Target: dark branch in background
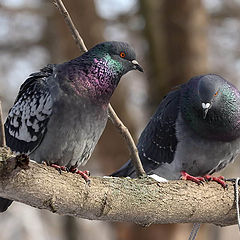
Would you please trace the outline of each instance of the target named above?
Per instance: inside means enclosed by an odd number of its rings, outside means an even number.
[[[121,134],[124,138],[128,146],[129,152],[130,150],[131,159],[136,169],[137,176],[141,176],[146,175],[141,162],[139,158],[137,149],[133,139],[128,129],[127,128],[118,117],[111,105],[109,104],[108,110],[109,112],[109,116],[115,127],[119,130]],[[82,39],[71,18],[62,1],[60,0],[55,0],[55,2],[60,12],[64,17],[64,19],[70,30],[75,41],[81,52],[82,53],[86,52],[88,50],[87,49]]]
[[[5,147],[6,146],[5,133],[3,120],[2,105],[0,100],[0,145],[1,147]]]

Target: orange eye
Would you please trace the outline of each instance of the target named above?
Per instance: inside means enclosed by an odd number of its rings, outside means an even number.
[[[216,96],[217,96],[219,91],[219,90],[213,95]]]
[[[126,55],[125,52],[121,52],[120,55],[121,58],[125,58]]]

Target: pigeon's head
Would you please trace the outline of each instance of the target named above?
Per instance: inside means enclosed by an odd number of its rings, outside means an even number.
[[[220,76],[213,74],[206,74],[208,75],[203,75],[192,78],[188,83],[184,85],[182,92],[182,104],[181,109],[183,116],[188,122],[191,127],[200,134],[206,137],[221,140],[230,140],[240,135],[240,93],[233,85]]]
[[[132,70],[137,70],[143,72],[142,67],[138,63],[136,59],[136,55],[133,49],[129,44],[124,42],[111,41],[107,42],[100,43],[95,46],[81,56],[74,59],[64,68],[69,67],[70,69],[72,85],[74,85],[74,89],[77,89],[78,94],[87,96],[96,102],[102,104],[108,104],[110,99],[122,76],[128,72]]]
[[[202,108],[203,114],[203,118],[205,119],[209,110],[210,110],[212,106],[217,107],[222,97],[222,96],[225,92],[226,91],[222,92],[225,86],[226,80],[219,76],[214,74],[209,74],[200,77],[198,82],[197,89],[197,94],[199,102]]]
[[[101,61],[102,59],[114,73],[121,77],[124,74],[132,70],[137,70],[143,72],[142,68],[139,64],[136,59],[136,55],[133,49],[128,43],[124,42],[112,41],[108,41],[110,42],[104,42],[97,45],[88,51],[88,52]]]

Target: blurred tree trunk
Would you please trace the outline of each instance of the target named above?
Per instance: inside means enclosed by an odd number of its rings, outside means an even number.
[[[183,1],[173,0],[169,1],[165,0],[153,0],[149,1],[145,0],[140,0],[141,13],[145,19],[146,23],[144,34],[149,44],[149,49],[148,56],[150,64],[148,67],[149,87],[150,103],[153,104],[154,109],[160,102],[163,96],[173,87],[187,81],[190,78],[195,75],[205,73],[207,70],[207,18],[205,10],[201,0],[197,0],[193,1],[189,0],[181,0]]]
[[[160,102],[163,96],[175,86],[185,82],[195,75],[206,73],[207,69],[207,41],[206,37],[207,33],[207,16],[201,0],[170,0],[139,0],[140,6],[140,12],[145,20],[144,36],[149,44],[148,55],[148,61],[147,69],[149,88],[149,102],[148,106],[151,110],[151,112],[155,111],[156,107]],[[187,239],[186,231],[184,234],[179,234],[183,225],[153,225],[147,228],[125,223],[117,226],[119,234],[118,240],[148,240],[146,239],[156,240]],[[187,230],[190,235],[191,226],[187,226]]]

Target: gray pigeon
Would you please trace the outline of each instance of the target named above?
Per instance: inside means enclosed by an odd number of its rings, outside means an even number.
[[[143,70],[136,60],[136,56],[134,50],[126,43],[113,41],[101,43],[97,45],[79,57],[63,64],[49,65],[38,72],[31,74],[29,78],[24,82],[15,101],[14,105],[10,110],[5,124],[6,138],[7,145],[16,153],[24,153],[29,155],[31,159],[39,163],[44,161],[49,165],[55,165],[64,166],[71,170],[76,168],[86,163],[91,155],[105,127],[108,117],[108,106],[110,99],[122,76],[132,70],[138,70],[142,72]],[[0,212],[5,211],[12,201],[0,198]]]
[[[170,180],[179,179],[181,175],[185,178],[199,183],[203,180],[200,176],[208,175],[220,170],[235,159],[240,149],[240,92],[230,83],[218,75],[211,74],[193,77],[188,83],[182,85],[177,89],[172,91],[163,99],[155,113],[141,135],[137,146],[143,166],[147,174],[155,174]],[[125,176],[136,177],[135,169],[129,160],[121,169],[111,175],[114,176]],[[225,186],[226,184],[220,179],[213,179]],[[207,176],[208,180],[212,178]]]

